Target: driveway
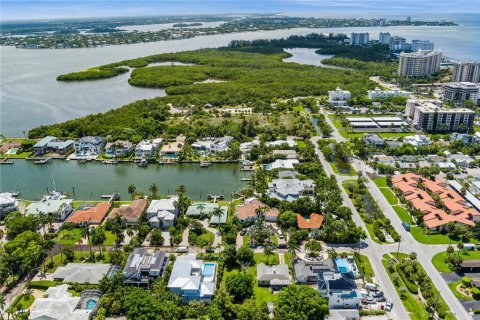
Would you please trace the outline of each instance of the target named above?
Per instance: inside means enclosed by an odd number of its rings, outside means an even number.
[[[215,235],[215,238],[213,244],[213,248],[222,243],[222,240],[220,231],[216,229],[209,226],[208,220],[200,220],[201,223],[204,228],[211,232]]]

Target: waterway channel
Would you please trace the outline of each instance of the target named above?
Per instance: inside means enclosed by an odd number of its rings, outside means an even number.
[[[206,168],[201,168],[199,164],[189,163],[170,165],[151,164],[143,168],[133,163],[121,163],[117,165],[106,165],[99,162],[91,162],[83,164],[77,161],[53,160],[49,163],[44,165],[35,165],[31,160],[14,160],[14,165],[2,165],[0,171],[0,192],[21,191],[20,197],[25,199],[34,200],[40,199],[43,195],[54,188],[53,180],[58,191],[67,192],[76,199],[87,200],[99,200],[101,194],[119,192],[123,199],[128,199],[128,185],[134,184],[138,192],[148,193],[148,187],[153,183],[158,184],[160,194],[172,194],[178,186],[182,184],[186,186],[188,196],[195,200],[206,200],[207,194],[223,194],[227,200],[231,199],[233,193],[247,184],[241,178],[248,178],[251,172],[240,171],[240,164],[236,163],[214,164]]]

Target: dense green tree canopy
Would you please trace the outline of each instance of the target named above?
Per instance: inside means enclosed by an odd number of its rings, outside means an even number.
[[[275,313],[280,319],[303,320],[323,320],[328,313],[328,304],[326,299],[322,297],[318,291],[310,287],[302,285],[289,285],[281,290],[277,298],[275,305]]]

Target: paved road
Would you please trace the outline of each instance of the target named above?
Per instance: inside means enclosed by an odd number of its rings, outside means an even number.
[[[472,319],[472,317],[465,309],[460,302],[454,295],[440,274],[435,268],[431,262],[432,257],[439,252],[445,251],[448,245],[427,245],[417,242],[410,233],[403,228],[401,220],[383,195],[380,190],[368,176],[364,175],[367,180],[365,184],[371,195],[377,202],[381,210],[391,221],[392,225],[401,236],[400,251],[405,253],[416,252],[418,260],[435,285],[457,319]],[[372,266],[378,262],[378,258],[385,252],[396,252],[399,245],[380,245],[368,239],[369,246],[366,250],[370,259],[374,258],[374,262]],[[342,194],[345,204],[353,210],[354,214],[354,221],[365,229],[365,227],[357,212],[350,206],[351,202],[342,188]],[[340,134],[328,116],[326,115],[326,121],[333,129],[332,135],[334,139],[340,142],[347,141]],[[321,161],[326,170],[329,175],[333,173],[328,163],[323,157],[319,151],[316,142],[319,137],[315,137],[311,139],[315,145]],[[368,166],[365,162],[355,159],[352,164],[357,173],[361,171],[365,172]],[[343,181],[337,174],[337,181]],[[385,278],[391,286],[393,286],[388,278]],[[398,317],[398,319],[406,319],[403,317]],[[385,271],[383,267],[379,269]]]
[[[378,283],[388,299],[392,301],[394,306],[391,312],[395,319],[401,320],[410,318],[409,317],[408,313],[398,296],[392,283],[385,269],[382,264],[382,255],[386,252],[382,245],[376,243],[369,238],[364,241],[367,247],[360,252],[366,255],[370,260],[375,277]],[[320,138],[318,137],[314,137],[310,140],[314,145],[318,156],[327,174],[335,176],[339,185],[344,204],[352,210],[353,214],[353,221],[359,226],[361,226],[368,235],[368,233],[365,225],[353,204],[348,196],[341,186],[341,182],[346,177],[335,174],[319,149],[317,142]]]

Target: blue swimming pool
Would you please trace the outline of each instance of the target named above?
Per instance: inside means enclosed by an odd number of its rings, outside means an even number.
[[[202,275],[205,277],[213,277],[215,272],[215,263],[205,263],[203,268]]]
[[[345,273],[349,271],[348,270],[346,267],[338,267],[338,268],[341,273]]]
[[[93,299],[89,299],[86,303],[86,309],[88,310],[92,310],[96,307],[97,303],[97,301]]]

